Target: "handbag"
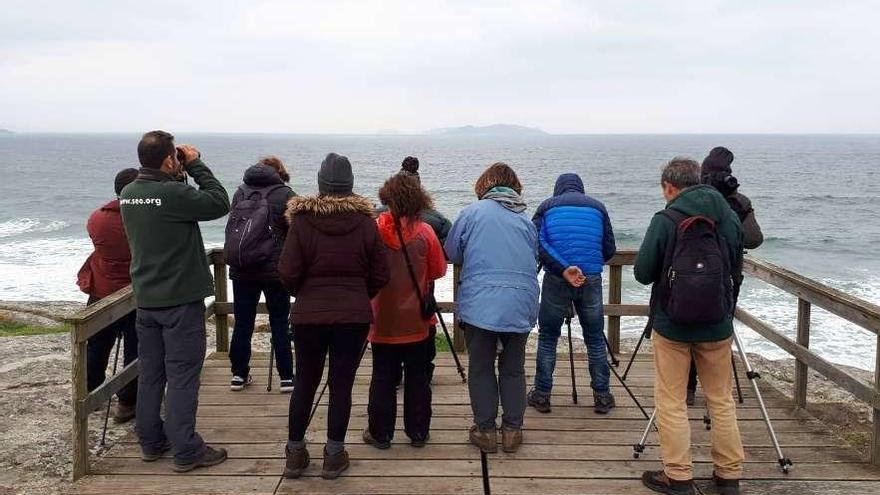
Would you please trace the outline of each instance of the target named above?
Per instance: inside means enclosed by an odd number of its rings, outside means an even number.
[[[409,274],[419,301],[422,317],[427,320],[432,317],[438,310],[437,303],[433,293],[422,295],[420,288],[403,237],[399,220],[395,218],[395,227],[401,246],[401,250],[405,258]]]

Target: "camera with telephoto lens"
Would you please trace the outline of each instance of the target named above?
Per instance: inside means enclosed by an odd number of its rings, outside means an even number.
[[[726,172],[720,172],[722,173],[715,174],[710,183],[715,188],[725,197],[732,195],[737,191],[740,185],[736,177]]]

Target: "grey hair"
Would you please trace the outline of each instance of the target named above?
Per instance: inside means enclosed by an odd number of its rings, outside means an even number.
[[[667,183],[678,189],[683,189],[701,184],[700,171],[700,165],[695,161],[686,157],[675,157],[667,163],[662,172],[661,179],[661,183]]]

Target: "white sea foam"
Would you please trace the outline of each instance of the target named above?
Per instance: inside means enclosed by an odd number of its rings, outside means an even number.
[[[7,238],[30,233],[47,233],[61,230],[69,226],[67,222],[55,220],[56,221],[49,221],[27,218],[21,218],[4,222],[0,222],[0,238]]]

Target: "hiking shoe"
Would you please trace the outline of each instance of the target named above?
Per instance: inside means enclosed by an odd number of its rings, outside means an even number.
[[[473,425],[469,431],[469,442],[476,446],[482,451],[486,453],[497,453],[497,430],[494,428],[486,431],[480,430],[477,425]]]
[[[594,396],[594,411],[598,414],[606,414],[610,412],[610,410],[617,406],[614,397],[609,391],[608,393],[596,393]]]
[[[717,490],[720,495],[739,495],[740,492],[739,487],[739,479],[728,479],[720,478],[713,470],[713,480],[716,486]]]
[[[350,465],[348,452],[344,449],[334,455],[328,455],[325,450],[322,471],[321,475],[323,479],[330,480],[336,479],[341,473],[348,469]]]
[[[503,427],[502,430],[502,448],[505,453],[513,453],[517,451],[523,442],[523,436],[522,429],[516,429]]]
[[[206,445],[202,454],[191,462],[185,463],[179,463],[175,460],[172,466],[172,468],[175,472],[182,473],[188,472],[198,468],[214,466],[224,462],[227,458],[227,451],[223,448],[215,448]]]
[[[310,457],[307,449],[305,447],[292,451],[286,448],[285,449],[286,459],[285,468],[283,473],[283,477],[289,479],[295,479],[300,477],[310,463]]]
[[[430,434],[427,434],[423,437],[421,437],[411,438],[411,446],[417,448],[421,448],[425,447],[426,443],[430,437]]]
[[[135,406],[130,405],[119,402],[113,412],[113,422],[117,424],[123,424],[128,422],[135,418],[136,412]]]
[[[386,441],[380,442],[370,432],[369,428],[365,428],[363,432],[362,437],[364,443],[372,446],[378,449],[383,450],[387,449],[391,447],[391,441]]]
[[[294,381],[293,379],[289,379],[287,380],[281,380],[280,383],[280,392],[283,393],[292,393],[294,389]]]
[[[539,413],[551,413],[551,408],[550,395],[539,392],[537,389],[533,389],[527,394],[528,405],[535,408]]]
[[[641,478],[643,484],[648,488],[656,492],[672,495],[695,495],[693,480],[683,481],[674,480],[667,477],[664,471],[645,471]]]
[[[241,391],[245,388],[252,383],[252,378],[249,374],[246,379],[236,375],[231,379],[230,386],[230,391]]]
[[[170,441],[166,438],[163,443],[158,452],[154,453],[148,453],[142,450],[142,461],[147,462],[154,462],[160,459],[164,454],[168,452],[172,449],[172,445]]]
[[[686,402],[687,406],[694,406],[695,402],[695,390],[692,390],[688,389],[687,391],[687,395]]]

